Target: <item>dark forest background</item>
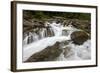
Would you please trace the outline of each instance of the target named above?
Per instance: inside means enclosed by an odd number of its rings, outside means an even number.
[[[90,22],[91,18],[91,14],[89,13],[77,13],[73,12],[75,13],[71,12],[58,12],[44,11],[33,11],[29,10],[25,10],[23,11],[24,17],[24,19],[28,20],[29,19],[35,18],[36,19],[42,19],[40,20],[47,19],[57,17],[61,17],[71,19],[76,19],[85,20],[89,20]]]

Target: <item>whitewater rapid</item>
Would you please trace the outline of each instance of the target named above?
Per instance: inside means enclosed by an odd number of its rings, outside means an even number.
[[[54,36],[50,37],[44,37],[45,29],[42,29],[42,31],[40,31],[40,33],[42,37],[40,40],[39,37],[37,34],[33,33],[30,32],[29,35],[24,38],[23,43],[23,61],[25,61],[32,55],[38,52],[43,50],[44,49],[49,46],[53,46],[56,42],[60,42],[67,41],[71,40],[71,37],[70,36],[72,32],[77,31],[82,31],[80,30],[75,28],[71,25],[65,27],[59,23],[58,24],[54,22],[53,23],[49,24],[51,23],[48,23],[51,28],[49,29],[52,30],[54,32]],[[66,56],[65,54],[64,56],[63,51],[60,56],[55,59],[55,60],[59,61],[68,60],[79,60],[90,59],[91,57],[91,46],[90,48],[91,44],[91,40],[88,40],[81,45],[75,45],[75,44],[71,42],[70,41],[68,45],[65,46],[70,47],[70,50]],[[28,44],[27,44],[29,36],[30,37],[32,37],[35,41]],[[62,32],[63,33],[65,34],[63,36]],[[64,31],[68,31],[66,32],[64,33]]]

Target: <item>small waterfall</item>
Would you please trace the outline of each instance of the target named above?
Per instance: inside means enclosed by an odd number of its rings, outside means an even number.
[[[54,32],[53,32],[52,28],[46,28],[45,32],[44,33],[45,37],[50,37],[54,36]]]
[[[33,33],[32,36],[32,40],[33,38],[32,43],[34,41],[38,41],[39,39],[39,35],[37,33]]]
[[[24,33],[24,38],[23,36],[24,41],[23,39],[23,45],[26,45],[32,42],[33,38],[32,40],[32,33],[30,32],[26,33]]]
[[[23,41],[23,45],[27,45],[28,40],[28,36],[25,36],[25,37]]]
[[[33,32],[28,32],[27,35],[25,33],[24,37],[25,35],[24,42],[23,40],[24,45],[29,44],[36,41],[40,40],[47,37],[61,36],[68,36],[71,32],[72,34],[72,31],[76,29],[72,28],[72,26],[70,26],[70,25],[65,27],[62,25],[60,24],[62,23],[56,23],[56,21],[51,22],[53,23],[49,23],[47,22],[45,23],[46,27],[45,28],[41,27],[40,27],[33,29]]]
[[[45,28],[40,28],[39,35],[40,33],[40,39],[44,38],[44,36]]]
[[[31,32],[27,32],[29,33],[25,34],[26,36],[23,41],[23,45],[26,45],[38,40],[39,39],[39,35],[33,32],[34,33]]]
[[[73,27],[73,26],[69,24],[68,26],[64,26],[60,24],[62,23],[56,23],[56,21],[51,22],[53,23],[45,23],[46,26],[44,27],[39,27],[36,29],[32,29],[36,31],[31,32],[26,33],[28,34],[24,34],[25,37],[23,41],[23,46],[26,45],[30,45],[32,46],[28,46],[32,48],[25,47],[28,49],[29,49],[29,56],[33,53],[32,51],[36,49],[37,49],[41,50],[41,46],[43,50],[45,48],[48,46],[53,46],[50,44],[55,43],[61,41],[62,44],[60,45],[64,47],[61,48],[63,49],[65,48],[64,52],[55,60],[75,60],[86,59],[90,58],[91,52],[89,51],[90,52],[86,51],[89,49],[90,51],[90,47],[91,45],[90,40],[84,43],[83,45],[79,46],[78,45],[76,46],[75,44],[71,43],[70,38],[71,33],[75,31],[80,31],[80,29],[77,29]],[[67,49],[66,51],[66,47],[69,47],[67,46],[71,47],[71,49],[68,53],[67,55],[63,55],[69,50]],[[23,55],[27,56],[27,54],[25,54]],[[85,44],[90,43],[87,45]],[[27,53],[28,50],[25,52]],[[34,42],[37,41],[36,43]],[[85,52],[86,54],[83,53]],[[89,48],[86,48],[87,47]]]
[[[61,30],[62,27],[60,23],[56,24],[56,22],[54,22],[50,25],[56,37],[57,36],[61,36],[62,34],[62,28]]]

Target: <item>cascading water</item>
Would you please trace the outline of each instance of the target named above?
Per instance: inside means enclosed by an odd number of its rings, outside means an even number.
[[[51,24],[50,25],[51,27],[54,32],[55,36],[61,36],[62,34],[62,26],[59,22],[59,24],[57,24],[54,22]]]
[[[70,37],[72,32],[77,31],[82,31],[80,30],[75,28],[71,25],[65,26],[61,25],[61,23],[52,22],[54,23],[45,23],[48,24],[49,27],[45,28],[40,28],[40,30],[37,30],[37,33],[33,32],[29,32],[27,36],[26,35],[23,41],[24,45],[23,46],[23,61],[27,60],[31,55],[44,49],[49,46],[51,46],[57,42],[69,41],[70,39],[71,41],[71,37]],[[64,49],[61,55],[56,59],[57,61],[60,60],[77,60],[86,59],[90,59],[90,54],[91,56],[90,52],[91,54],[90,50],[91,46],[90,48],[91,45],[90,40],[88,40],[82,45],[76,45],[74,44],[70,41],[69,44],[65,45],[63,44],[60,46],[64,45],[63,48],[69,47],[70,49]],[[68,51],[69,50],[69,53]],[[66,53],[67,52],[67,55]]]

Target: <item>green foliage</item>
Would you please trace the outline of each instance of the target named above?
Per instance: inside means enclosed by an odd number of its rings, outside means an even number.
[[[73,18],[78,19],[87,20],[91,20],[91,14],[89,13],[80,13],[66,12],[57,12],[43,11],[36,11],[24,10],[23,13],[25,19],[29,19],[27,18],[31,19],[30,18],[40,19],[44,20],[42,19],[47,19],[51,18],[55,16],[57,17],[61,17],[71,19],[75,19]]]
[[[89,13],[80,13],[79,19],[82,19],[91,20],[91,14]]]

